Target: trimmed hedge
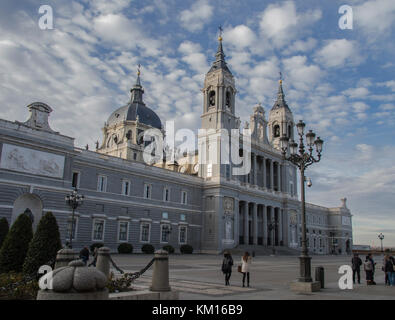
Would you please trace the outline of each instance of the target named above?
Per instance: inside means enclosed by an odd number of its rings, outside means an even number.
[[[155,249],[153,245],[149,244],[144,244],[141,249],[142,252],[148,254],[153,254],[155,251]]]
[[[36,231],[30,243],[26,258],[23,267],[23,273],[28,275],[36,273],[41,266],[56,258],[57,253],[62,247],[58,225],[55,216],[51,212],[47,212],[40,220]]]
[[[183,254],[192,254],[193,252],[193,247],[191,245],[185,244],[180,247],[180,252]]]
[[[2,247],[0,251],[0,273],[7,273],[12,271],[17,272],[21,272],[23,265],[29,246],[29,244],[33,236],[32,223],[31,219],[25,214],[20,214],[12,226],[5,239],[3,243]]]
[[[0,249],[9,231],[9,227],[8,220],[5,218],[1,218],[0,221]]]
[[[118,247],[118,253],[121,254],[129,254],[133,252],[133,246],[131,244],[127,243],[121,243]]]
[[[169,245],[164,245],[162,249],[166,251],[170,254],[174,253],[174,251],[175,251],[173,246]]]
[[[99,248],[103,247],[105,245],[102,243],[93,243],[92,245],[91,243],[90,250],[93,255],[94,251],[94,250],[96,247]]]

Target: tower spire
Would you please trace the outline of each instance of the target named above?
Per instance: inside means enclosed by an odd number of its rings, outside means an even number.
[[[218,47],[215,57],[216,58],[209,72],[216,70],[221,69],[225,70],[231,74],[231,73],[228,67],[227,66],[225,59],[225,54],[224,54],[222,42],[223,40],[222,36],[223,32],[222,26],[219,26]]]
[[[143,96],[144,91],[141,85],[140,75],[141,73],[141,65],[139,64],[138,63],[137,76],[135,84],[130,91],[131,93],[131,101],[134,102],[143,102],[142,96]]]
[[[282,108],[286,108],[289,109],[289,108],[285,100],[285,96],[282,85],[283,80],[282,78],[282,74],[283,73],[279,72],[280,77],[279,82],[278,92],[277,95],[277,99],[272,109]]]

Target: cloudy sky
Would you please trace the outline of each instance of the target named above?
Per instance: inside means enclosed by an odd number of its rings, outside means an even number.
[[[146,103],[160,115],[162,121],[176,119],[182,126],[198,130],[202,108],[202,89],[204,76],[213,60],[217,46],[218,26],[222,25],[225,52],[229,66],[235,77],[238,92],[236,111],[244,122],[259,101],[268,112],[276,96],[279,71],[283,74],[286,99],[294,114],[295,122],[302,118],[325,142],[322,162],[309,168],[308,175],[313,179],[313,187],[308,189],[307,198],[309,202],[332,207],[340,205],[340,198],[345,197],[353,214],[354,243],[379,245],[378,233],[385,233],[385,244],[395,246],[395,129],[395,79],[394,38],[395,0],[301,1],[226,0],[134,0],[29,1],[2,0],[0,4],[0,118],[23,121],[28,117],[27,105],[34,101],[43,101],[55,109],[50,118],[51,128],[76,138],[76,145],[83,146],[88,143],[92,149],[97,139],[101,140],[101,129],[111,112],[128,102],[129,91],[135,80],[137,63],[141,63]],[[53,8],[53,30],[40,30],[38,22],[42,15],[37,11],[45,3]],[[353,30],[339,29],[339,7],[346,4],[353,8]]]

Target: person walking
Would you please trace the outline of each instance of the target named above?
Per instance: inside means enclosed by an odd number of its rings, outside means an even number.
[[[94,248],[93,257],[94,258],[93,261],[87,266],[89,267],[93,265],[95,268],[96,266],[98,254],[98,249],[99,251],[98,247],[96,247]]]
[[[229,281],[231,276],[233,263],[233,259],[230,253],[231,252],[225,251],[222,265],[222,272],[224,273],[225,277],[225,286],[230,285],[230,283]]]
[[[366,256],[366,258],[364,264],[364,270],[366,274],[366,277],[367,285],[372,285],[373,283],[373,264],[369,257],[370,256]]]
[[[84,263],[86,266],[88,259],[89,261],[89,251],[88,247],[85,246],[80,252],[79,255],[80,258]]]
[[[247,287],[249,287],[250,279],[250,273],[249,271],[252,260],[251,256],[250,256],[249,252],[245,252],[242,258],[241,259],[241,272],[243,273],[243,277],[242,286],[245,287],[245,281],[247,278]]]
[[[388,280],[389,285],[391,286],[395,286],[395,276],[393,258],[392,260],[388,254],[386,254],[384,258],[384,272],[386,273]]]
[[[355,277],[357,274],[358,284],[361,284],[360,279],[361,279],[360,274],[360,268],[362,264],[362,260],[359,257],[357,253],[355,253],[354,256],[351,261],[352,265],[353,275],[353,282],[355,285]]]
[[[368,255],[370,262],[371,260],[373,270],[372,271],[372,284],[375,285],[376,285],[376,281],[375,283],[374,278],[375,272],[376,262],[374,262],[373,258],[371,253],[368,254]]]

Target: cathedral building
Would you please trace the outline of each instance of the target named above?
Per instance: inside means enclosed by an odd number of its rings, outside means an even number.
[[[57,217],[63,243],[67,241],[72,233],[73,247],[77,248],[99,242],[116,251],[119,244],[129,242],[137,253],[145,243],[150,243],[157,249],[169,244],[178,250],[181,245],[189,243],[199,253],[216,253],[233,248],[277,248],[281,253],[301,250],[301,204],[298,198],[297,177],[298,172],[296,166],[282,158],[279,142],[283,134],[293,140],[295,123],[291,109],[286,102],[281,79],[274,105],[267,113],[262,105],[257,104],[244,128],[250,130],[251,151],[247,153],[240,148],[238,155],[248,160],[250,170],[244,174],[233,174],[235,166],[232,162],[210,161],[222,159],[230,141],[222,138],[223,133],[233,130],[242,131],[235,101],[237,90],[235,79],[226,62],[220,36],[214,61],[204,80],[201,126],[199,133],[199,150],[174,159],[165,155],[161,161],[150,163],[144,161],[144,149],[147,145],[143,134],[150,129],[166,134],[161,120],[155,112],[144,103],[144,92],[139,71],[128,103],[112,112],[103,127],[103,138],[94,151],[75,147],[73,139],[51,129],[48,118],[53,109],[44,103],[36,102],[29,105],[30,117],[26,122],[0,120],[0,217],[6,217],[11,225],[21,213],[30,213],[35,228],[42,215],[50,211]],[[308,247],[312,254],[350,254],[352,245],[352,217],[344,197],[340,207],[330,208],[306,203]],[[74,189],[85,196],[84,203],[76,209],[73,223],[71,209],[64,199]]]

